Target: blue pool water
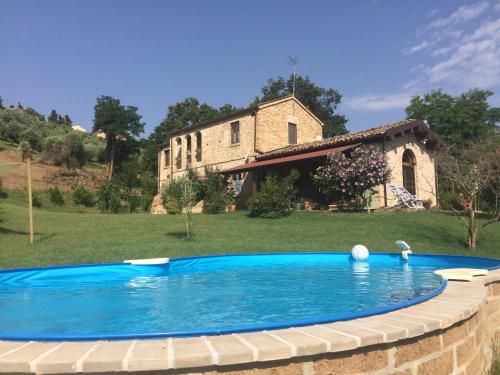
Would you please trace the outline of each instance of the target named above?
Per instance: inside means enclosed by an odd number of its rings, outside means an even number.
[[[479,258],[413,255],[406,264],[397,254],[371,254],[367,262],[353,262],[347,253],[304,253],[300,254],[240,255],[173,259],[167,265],[141,266],[122,264],[59,267],[39,269],[25,269],[0,272],[0,339],[83,339],[195,335],[288,326],[342,319],[354,315],[367,314],[419,301],[440,291],[444,286],[440,278],[432,274],[435,269],[460,267],[495,268],[500,266],[500,260]]]

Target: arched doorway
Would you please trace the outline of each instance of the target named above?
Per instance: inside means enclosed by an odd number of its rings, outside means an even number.
[[[416,188],[415,173],[416,159],[414,154],[410,149],[406,149],[403,154],[402,161],[403,171],[403,185],[406,190],[412,194],[416,196]]]

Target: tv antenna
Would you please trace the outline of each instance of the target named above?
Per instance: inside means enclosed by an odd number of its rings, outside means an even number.
[[[292,91],[293,97],[295,96],[296,82],[296,61],[297,63],[296,57],[292,56],[293,55],[288,54],[290,64],[292,64],[293,68],[293,82]]]

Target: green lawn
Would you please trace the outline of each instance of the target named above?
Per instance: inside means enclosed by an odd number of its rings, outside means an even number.
[[[194,239],[185,240],[184,223],[181,216],[137,214],[110,215],[68,212],[68,207],[58,211],[35,209],[35,245],[29,245],[27,229],[28,225],[27,211],[19,197],[12,193],[7,200],[0,200],[0,268],[64,264],[110,262],[133,258],[176,257],[208,254],[297,251],[348,251],[357,243],[365,244],[372,251],[396,251],[394,240],[404,239],[419,253],[465,254],[500,258],[500,233],[498,224],[491,225],[482,232],[479,238],[477,251],[471,252],[464,247],[464,230],[456,218],[447,214],[422,212],[410,213],[342,213],[296,212],[289,217],[277,220],[248,218],[245,212],[212,215],[194,215]]]

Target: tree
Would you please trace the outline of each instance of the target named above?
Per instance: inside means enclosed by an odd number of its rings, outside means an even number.
[[[3,99],[0,95],[0,109],[4,109],[3,103]]]
[[[436,157],[440,178],[453,184],[464,197],[466,218],[456,209],[451,207],[457,217],[467,229],[467,242],[469,249],[476,250],[477,237],[482,229],[491,224],[500,221],[498,202],[500,193],[500,149],[498,136],[483,139],[469,146],[465,145],[459,150],[449,150],[440,152]],[[494,196],[494,206],[490,208],[490,216],[484,220],[478,220],[476,213],[477,204],[480,196],[488,193]]]
[[[66,114],[64,117],[63,121],[64,123],[65,124],[69,126],[73,125],[72,124],[72,121],[69,116],[69,115]]]
[[[82,167],[88,159],[86,154],[82,136],[80,134],[73,132],[69,132],[64,135],[60,135],[50,136],[45,139],[43,145],[43,160],[48,161],[58,166],[63,165],[68,169],[77,167],[78,168]]]
[[[109,96],[102,96],[97,99],[97,103],[94,108],[94,123],[93,132],[104,132],[106,135],[106,172],[109,180],[111,180],[113,172],[113,168],[117,146],[118,142],[137,136],[144,131],[144,124],[141,120],[141,116],[137,112],[138,108],[134,106],[123,106],[118,99],[113,98]]]
[[[36,117],[39,120],[43,122],[45,122],[45,117],[34,109],[30,107],[27,107],[25,111],[26,114]]]
[[[187,238],[190,239],[192,230],[192,209],[199,201],[198,193],[191,176],[183,175],[183,176],[172,180],[168,186],[163,190],[162,197],[163,203],[169,214],[183,214],[185,221]]]
[[[21,109],[25,109],[24,108],[20,101],[18,101],[17,108],[23,110]]]
[[[57,112],[53,109],[47,119],[47,121],[57,124],[58,122],[58,118],[59,116]]]
[[[450,95],[439,90],[420,96],[413,97],[409,105],[406,109],[407,117],[423,120],[426,120],[430,128],[442,138],[444,142],[453,148],[457,147],[460,148],[464,145],[471,145],[484,137],[494,129],[496,128],[500,120],[500,108],[494,108],[490,106],[487,100],[493,93],[489,91],[475,89],[466,92],[456,97]]]
[[[357,202],[365,201],[365,205],[369,213],[370,207],[371,197],[376,186],[386,183],[390,180],[390,170],[387,163],[386,155],[376,147],[372,146],[359,146],[348,155],[344,153],[339,153],[329,154],[325,165],[318,168],[313,176],[313,180],[316,186],[324,193],[328,193],[332,192],[340,194],[345,199],[356,198]]]
[[[347,132],[346,126],[347,120],[344,115],[339,115],[335,113],[337,107],[341,101],[342,95],[336,90],[331,88],[329,89],[321,87],[312,82],[309,77],[296,76],[296,88],[295,93],[296,97],[316,115],[324,124],[323,134],[325,138],[337,135],[346,134]],[[275,79],[269,79],[261,89],[262,96],[255,98],[254,105],[264,101],[273,100],[293,93],[293,76],[291,75],[289,79],[285,80],[282,76]]]
[[[189,128],[200,123],[214,119],[220,115],[219,110],[205,103],[200,103],[195,97],[190,97],[181,102],[176,103],[168,107],[168,111],[166,117],[154,131],[149,138],[159,146],[168,140],[168,134],[174,131]],[[226,105],[220,108],[224,110],[224,114],[228,114],[232,106]]]

